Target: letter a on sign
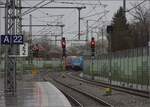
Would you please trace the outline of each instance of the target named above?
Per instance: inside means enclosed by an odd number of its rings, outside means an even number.
[[[1,44],[10,44],[11,42],[11,37],[8,35],[1,35]]]
[[[9,39],[8,36],[5,36],[4,41],[4,43],[9,43]]]

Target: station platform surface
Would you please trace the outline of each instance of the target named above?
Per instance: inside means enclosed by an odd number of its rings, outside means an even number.
[[[17,85],[19,85],[19,89],[18,87],[17,90],[16,96],[9,96],[7,97],[3,95],[0,96],[0,107],[71,107],[71,105],[67,98],[52,84],[49,82],[21,82]]]

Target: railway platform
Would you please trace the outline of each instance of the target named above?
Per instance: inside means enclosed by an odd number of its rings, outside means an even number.
[[[71,105],[67,98],[52,84],[48,82],[19,82],[18,84],[16,96],[9,96],[7,97],[1,94],[0,99],[0,107],[71,107]],[[0,85],[2,85],[1,83]]]

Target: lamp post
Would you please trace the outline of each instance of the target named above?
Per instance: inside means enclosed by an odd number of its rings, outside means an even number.
[[[150,57],[150,24],[148,27],[149,33],[148,38],[147,51],[147,61],[148,65],[147,63],[147,68],[148,72],[149,72],[149,65],[150,61],[149,63]],[[150,79],[148,79],[147,85],[147,89],[150,83]],[[150,77],[150,73],[149,73],[148,73],[148,77]],[[149,1],[149,3],[150,3],[150,2]]]

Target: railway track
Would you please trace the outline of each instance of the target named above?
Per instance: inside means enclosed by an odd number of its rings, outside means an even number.
[[[112,85],[112,89],[114,90],[123,92],[138,96],[146,98],[150,98],[150,92],[137,90],[135,89],[128,88],[114,85]],[[85,83],[97,86],[105,87],[109,87],[109,84],[101,82],[99,82],[92,80],[87,79],[76,76],[72,75],[74,74],[68,73],[67,72],[67,76],[70,78],[83,82],[85,82]]]
[[[105,107],[103,106],[108,107],[113,107],[112,105],[108,103],[97,97],[85,92],[82,90],[72,87],[68,85],[67,85],[61,81],[60,81],[55,78],[50,79],[46,78],[43,79],[47,81],[51,81],[51,83],[52,83],[59,89],[64,93],[65,93],[66,96],[69,96],[69,100],[70,98],[74,104],[73,103],[73,107]]]
[[[72,106],[73,107],[84,107],[79,101],[72,96],[70,95],[66,92],[59,88],[58,88],[68,99]]]

